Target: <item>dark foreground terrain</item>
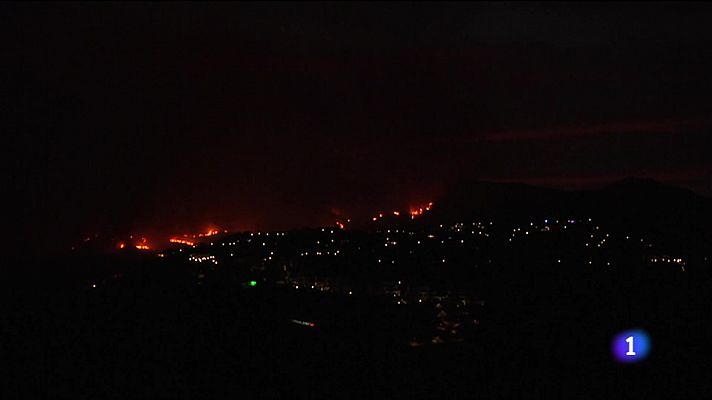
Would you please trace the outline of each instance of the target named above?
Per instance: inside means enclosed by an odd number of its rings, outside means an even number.
[[[362,229],[325,228],[277,233],[233,233],[157,251],[76,249],[70,256],[41,259],[8,248],[0,304],[0,351],[3,398],[379,398],[686,398],[705,398],[712,395],[712,370],[708,355],[712,333],[712,254],[709,199],[648,182],[633,181],[593,193],[562,193],[519,187],[470,192],[443,200],[444,206],[422,219],[384,218]],[[648,358],[637,364],[617,364],[611,355],[610,343],[615,334],[638,327],[649,332],[652,349]],[[497,218],[485,219],[465,212],[474,201],[489,202]],[[528,210],[511,203],[522,197],[541,199],[539,207]]]
[[[332,293],[303,292],[264,283],[252,288],[240,283],[237,275],[217,269],[196,285],[195,270],[149,256],[114,260],[112,273],[94,289],[82,274],[50,274],[46,265],[33,269],[41,273],[11,274],[2,311],[3,390],[13,399],[29,394],[52,398],[343,398],[492,398],[515,397],[577,398],[693,398],[712,393],[709,362],[705,354],[711,337],[709,264],[689,262],[684,273],[677,268],[651,269],[640,262],[612,270],[574,269],[570,266],[536,264],[536,251],[519,248],[489,272],[485,303],[480,325],[461,342],[410,346],[408,341],[424,317],[376,296],[348,296]],[[609,343],[615,333],[634,327],[649,331],[653,348],[650,358],[636,365],[617,365],[610,356]],[[58,272],[73,266],[52,264]],[[314,323],[313,327],[290,320]]]

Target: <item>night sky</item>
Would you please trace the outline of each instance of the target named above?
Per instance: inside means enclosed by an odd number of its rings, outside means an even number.
[[[562,188],[590,188],[628,176],[649,177],[709,195],[712,191],[712,4],[407,4],[202,4],[1,4],[3,32],[3,107],[11,116],[4,132],[13,152],[11,182],[27,197],[16,211],[29,226],[64,244],[93,232],[106,235],[141,234],[154,238],[217,227],[229,229],[279,229],[327,224],[346,216],[356,217],[434,199],[451,185],[468,180],[519,182]]]

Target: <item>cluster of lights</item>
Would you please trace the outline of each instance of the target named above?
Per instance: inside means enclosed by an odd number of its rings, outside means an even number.
[[[492,222],[459,222],[454,224],[440,225],[440,230],[432,233],[393,229],[380,229],[376,231],[384,234],[385,241],[382,241],[384,247],[401,247],[412,241],[419,245],[428,243],[423,238],[437,239],[441,244],[456,243],[469,246],[477,241],[469,239],[469,234],[490,237]],[[587,231],[585,237],[586,247],[609,245],[614,238],[589,220],[587,225],[585,219],[577,220],[573,219],[551,220],[546,219],[525,224],[515,228],[503,237],[511,242],[513,237],[534,236],[539,232],[559,231],[574,234],[578,229],[568,229],[583,224]],[[303,249],[299,255],[303,257],[308,256],[336,256],[341,253],[334,239],[338,240],[339,230],[345,229],[345,223],[337,221],[333,228],[321,228],[321,232],[331,236],[321,236],[321,240],[315,240],[316,248]],[[301,289],[330,292],[336,289],[328,282],[319,282],[311,280],[296,281],[287,277],[283,282],[296,289]],[[284,232],[250,232],[249,237],[262,236],[262,240],[253,241],[248,237],[243,239],[242,243],[252,243],[267,251],[280,242],[267,240],[266,236],[286,236]],[[417,296],[405,298],[399,293],[394,294],[393,301],[400,305],[415,303],[430,302],[430,297]],[[680,265],[684,272],[685,263],[682,258],[676,258],[665,256],[649,257],[651,263],[672,263]],[[191,255],[189,261],[201,263],[206,262],[219,264],[213,255]],[[411,219],[431,210],[432,203],[425,207],[410,210]],[[185,238],[176,237],[171,239],[171,243],[178,243],[195,247],[195,242]],[[454,262],[443,253],[437,260],[441,265]],[[241,240],[221,242],[216,241],[214,245],[235,246]],[[386,258],[376,260],[380,264],[395,264],[397,260]],[[269,252],[269,256],[265,253],[262,260],[266,262],[273,259],[274,252]],[[198,237],[218,234],[218,230],[212,230],[207,233],[198,235]],[[558,264],[571,261],[554,257],[552,261]],[[407,215],[396,210],[391,213],[396,217]],[[339,292],[351,295],[352,291],[340,289]],[[613,263],[604,261],[600,264],[611,267]],[[595,262],[590,259],[583,262],[591,266]],[[380,213],[373,221],[384,218],[384,214]],[[628,240],[632,240],[631,236],[620,236]],[[402,237],[391,233],[402,233]],[[641,238],[641,245],[646,245]],[[251,281],[247,285],[254,286]],[[234,253],[229,253],[232,258]],[[410,254],[414,253],[411,249]]]
[[[508,240],[510,242],[519,235],[527,236],[531,233],[537,232],[548,232],[552,231],[554,225],[559,225],[563,229],[568,229],[569,225],[574,225],[578,222],[582,222],[574,219],[567,219],[563,221],[556,220],[552,221],[548,219],[544,219],[543,224],[541,227],[538,223],[530,222],[528,227],[523,228],[519,227],[513,228],[511,236]],[[601,228],[597,226],[593,230],[598,230]],[[588,222],[592,222],[592,219],[588,217]],[[590,238],[594,238],[592,234]],[[603,241],[605,244],[605,239]],[[588,248],[588,243],[586,245]]]
[[[323,292],[334,292],[334,285],[328,278],[324,279],[325,278],[318,279],[298,278],[296,279],[292,279],[290,283],[293,289],[299,290],[300,288],[305,289],[317,290]]]
[[[672,263],[680,265],[685,265],[685,261],[681,258],[675,258],[667,256],[654,256],[650,258],[650,262],[656,263],[660,262],[661,263]]]
[[[189,261],[194,262],[201,263],[206,262],[210,262],[216,265],[218,264],[218,261],[216,260],[214,255],[190,255],[188,259]]]
[[[272,233],[276,236],[284,236],[287,234],[284,232],[274,232],[276,233]],[[261,236],[262,234],[262,232],[257,232],[256,234],[257,236]],[[251,237],[254,237],[256,233],[252,232],[250,234]],[[270,234],[269,232],[265,232],[265,236],[270,236]]]

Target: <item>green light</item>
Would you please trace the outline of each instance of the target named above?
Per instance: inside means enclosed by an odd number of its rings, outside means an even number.
[[[252,281],[249,282],[249,284],[252,288],[253,287],[257,285],[257,281],[252,280]]]

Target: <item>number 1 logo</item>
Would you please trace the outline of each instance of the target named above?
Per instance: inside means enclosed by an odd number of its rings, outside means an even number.
[[[615,335],[611,343],[611,350],[615,360],[621,363],[636,363],[646,359],[650,352],[651,348],[651,340],[647,332],[641,329],[631,329]]]
[[[626,340],[626,341],[628,344],[628,351],[626,352],[626,356],[635,356],[636,354],[636,352],[634,350],[634,338],[633,336],[629,336]]]

